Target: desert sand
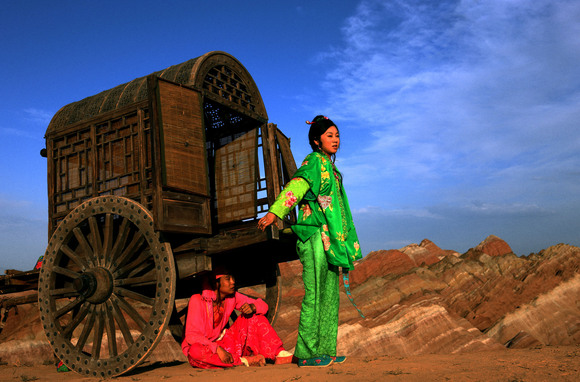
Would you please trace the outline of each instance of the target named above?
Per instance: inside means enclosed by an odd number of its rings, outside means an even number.
[[[296,364],[284,365],[268,365],[264,367],[238,367],[222,370],[206,370],[194,369],[182,362],[145,364],[128,373],[114,379],[120,382],[141,381],[188,380],[253,382],[262,381],[428,381],[580,381],[580,346],[542,346],[534,349],[515,349],[457,354],[433,354],[405,357],[349,357],[345,363],[324,368],[299,368]],[[24,363],[18,366],[10,365],[0,365],[0,381],[60,381],[64,379],[68,381],[97,381],[98,379],[82,376],[74,372],[58,373],[54,365],[28,366]]]
[[[368,317],[362,320],[347,301],[341,301],[338,352],[349,356],[346,363],[325,368],[300,368],[295,364],[257,368],[238,367],[225,370],[201,370],[191,368],[184,358],[179,345],[168,333],[142,365],[116,378],[120,381],[200,380],[205,381],[391,381],[580,381],[580,248],[561,244],[525,257],[517,257],[506,243],[496,237],[491,237],[463,255],[447,250],[442,250],[428,240],[401,249],[371,253],[357,265],[352,279],[353,295]],[[99,381],[75,372],[60,373],[56,371],[54,355],[43,334],[37,306],[33,303],[8,310],[0,337],[0,381]],[[291,352],[295,343],[302,290],[299,262],[295,261],[282,266],[283,306],[274,326]],[[179,304],[187,307],[187,298]]]

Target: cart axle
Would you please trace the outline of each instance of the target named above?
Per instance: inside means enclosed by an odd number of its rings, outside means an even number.
[[[91,269],[84,273],[78,278],[73,281],[73,286],[76,291],[88,301],[94,304],[99,304],[104,302],[111,296],[113,289],[113,278],[110,272],[106,269],[101,267]]]

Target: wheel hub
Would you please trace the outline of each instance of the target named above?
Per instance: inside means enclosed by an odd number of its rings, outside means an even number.
[[[111,296],[113,289],[113,278],[110,272],[106,268],[98,267],[85,272],[78,278],[74,280],[73,285],[76,291],[80,293],[86,300],[94,304],[104,303]]]

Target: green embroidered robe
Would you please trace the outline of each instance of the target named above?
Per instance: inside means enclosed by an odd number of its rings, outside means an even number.
[[[358,239],[353,222],[347,197],[342,184],[342,176],[327,156],[319,152],[312,152],[306,157],[301,166],[270,208],[269,211],[282,218],[288,214],[290,210],[299,204],[299,212],[297,222],[292,228],[302,242],[307,241],[315,232],[320,231],[327,260],[331,264],[352,270],[354,261],[362,257]]]

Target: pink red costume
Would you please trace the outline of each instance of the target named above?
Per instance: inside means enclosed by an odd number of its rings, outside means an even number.
[[[259,299],[253,299],[237,292],[233,295],[223,300],[223,311],[214,309],[213,303],[216,299],[216,293],[211,290],[205,290],[200,294],[192,295],[189,303],[184,340],[181,348],[192,366],[207,369],[229,367],[241,364],[240,357],[262,354],[267,359],[275,359],[279,352],[283,350],[282,342],[264,315],[267,313],[268,307],[266,303]],[[254,304],[257,312],[249,317],[239,316],[231,327],[222,334],[234,309],[238,309],[246,303]],[[219,345],[234,357],[234,364],[223,363],[216,352]]]

